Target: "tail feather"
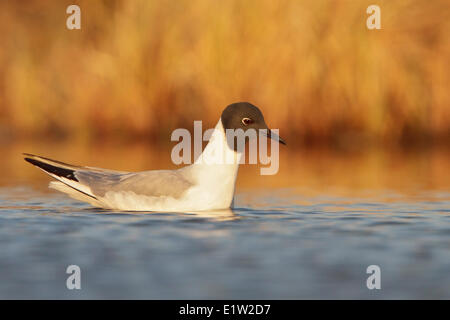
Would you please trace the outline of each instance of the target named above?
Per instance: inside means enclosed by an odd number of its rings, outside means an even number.
[[[84,185],[77,179],[76,174],[76,170],[83,170],[83,167],[68,164],[58,161],[43,157],[30,154],[24,154],[26,161],[36,166],[68,187],[62,189],[61,184],[50,185],[55,189],[64,192],[68,194],[73,197],[74,194],[78,192],[80,197],[84,199],[87,197],[97,200],[97,197],[94,196],[89,186]]]
[[[87,194],[64,183],[60,181],[53,181],[49,183],[49,188],[62,192],[68,195],[72,198],[80,201],[89,203],[94,206],[98,207],[102,207],[102,205],[100,201],[95,197],[91,195]]]

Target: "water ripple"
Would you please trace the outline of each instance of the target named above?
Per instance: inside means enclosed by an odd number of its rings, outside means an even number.
[[[450,195],[443,192],[420,194],[415,197],[387,194],[372,194],[368,199],[325,195],[306,197],[287,189],[238,193],[236,201],[238,206],[232,210],[197,213],[135,213],[96,209],[53,193],[42,194],[29,190],[3,188],[0,193],[0,284],[0,298],[256,298],[374,298],[365,285],[367,265],[378,264],[383,270],[383,288],[378,294],[378,298],[450,298],[450,224]],[[65,289],[66,267],[71,264],[79,264],[85,277],[83,289],[77,293]]]

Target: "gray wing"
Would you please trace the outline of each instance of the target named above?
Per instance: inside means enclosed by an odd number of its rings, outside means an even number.
[[[103,196],[108,192],[132,192],[138,195],[151,196],[157,197],[164,196],[175,198],[181,197],[193,184],[180,170],[156,170],[132,173],[114,173],[83,170],[75,171],[75,177],[84,185],[88,186],[92,191],[95,196]]]
[[[138,195],[151,196],[157,197],[164,196],[178,198],[193,185],[188,173],[184,168],[176,170],[158,170],[139,172],[134,173],[110,170],[98,168],[73,165],[40,156],[29,154],[25,154],[25,160],[38,167],[53,177],[69,187],[95,199],[100,196],[104,196],[108,191],[119,192],[133,192]]]

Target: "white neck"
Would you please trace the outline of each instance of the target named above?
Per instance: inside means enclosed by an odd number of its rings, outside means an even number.
[[[222,120],[219,120],[214,129],[207,145],[201,155],[195,160],[194,164],[211,165],[215,164],[220,165],[229,164],[238,166],[241,158],[242,154],[241,152],[237,152],[229,147],[227,141],[225,131],[222,124]]]
[[[214,130],[208,143],[203,152],[191,167],[192,172],[197,181],[199,188],[207,199],[203,199],[203,201],[209,202],[218,208],[223,208],[230,207],[232,202],[234,193],[239,164],[242,154],[241,152],[236,152],[228,146],[224,128],[220,119]]]

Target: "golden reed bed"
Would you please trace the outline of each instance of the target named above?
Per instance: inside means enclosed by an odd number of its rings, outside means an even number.
[[[0,142],[15,138],[72,138],[90,141],[98,139],[138,139],[168,142],[169,133],[177,127],[192,128],[194,119],[206,121],[204,127],[213,126],[223,108],[231,102],[247,100],[261,107],[272,127],[278,127],[291,145],[320,142],[340,143],[367,142],[396,144],[435,141],[446,142],[450,137],[450,67],[450,2],[446,0],[415,1],[301,0],[285,1],[261,0],[222,1],[206,0],[78,1],[82,14],[82,30],[67,30],[66,24],[66,2],[56,1],[28,1],[26,6],[17,1],[0,1],[0,27],[2,31],[0,55]],[[367,30],[366,25],[366,7],[377,3],[381,8],[381,30]]]

